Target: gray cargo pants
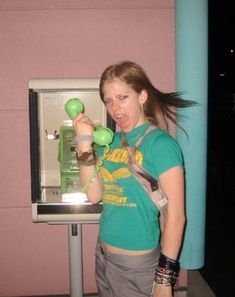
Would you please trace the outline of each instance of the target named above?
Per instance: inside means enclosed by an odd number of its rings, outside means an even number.
[[[147,254],[143,255],[136,255],[132,256],[112,254],[102,250],[99,241],[96,247],[96,280],[99,297],[150,297],[151,295],[155,274],[155,270],[159,254],[159,249],[154,250]]]

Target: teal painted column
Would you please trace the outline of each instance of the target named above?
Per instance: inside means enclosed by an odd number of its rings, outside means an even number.
[[[204,264],[205,226],[206,190],[207,148],[207,104],[208,82],[208,5],[207,0],[176,0],[176,81],[177,91],[184,92],[183,97],[197,101],[199,105],[195,107],[188,108],[181,112],[184,117],[179,119],[179,122],[188,134],[188,138],[178,127],[176,133],[184,155],[186,174],[186,206],[187,222],[185,236],[181,253],[180,258],[181,267],[187,269],[200,269]]]

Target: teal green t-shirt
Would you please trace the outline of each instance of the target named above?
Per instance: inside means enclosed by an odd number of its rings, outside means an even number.
[[[98,155],[103,155],[104,159],[100,168],[100,173],[104,187],[103,204],[103,210],[100,219],[100,229],[99,234],[100,240],[110,245],[125,249],[134,250],[144,250],[157,248],[159,244],[160,232],[159,224],[158,220],[159,212],[157,208],[143,188],[128,169],[128,154],[121,143],[122,134],[117,132],[112,143],[109,148],[100,147],[96,150]],[[159,128],[156,128],[147,135],[144,140],[138,148],[135,155],[136,160],[154,177],[158,178],[162,173],[175,166],[183,166],[182,152],[176,140],[170,135]],[[150,124],[146,123],[125,134],[124,134],[129,146],[133,146],[139,137],[146,131]]]

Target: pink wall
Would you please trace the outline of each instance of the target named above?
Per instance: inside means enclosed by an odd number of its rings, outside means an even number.
[[[138,62],[144,67],[154,83],[162,90],[175,90],[175,68],[174,1],[170,0],[121,0],[86,0],[82,1],[72,0],[39,0],[35,1],[27,0],[0,0],[0,120],[1,124],[0,135],[0,154],[1,158],[0,181],[0,296],[34,295],[53,294],[69,294],[69,282],[67,226],[60,226],[33,223],[31,217],[30,174],[29,143],[28,110],[28,81],[33,78],[81,78],[98,77],[106,66],[119,60],[128,59]],[[86,293],[96,291],[94,276],[94,249],[98,225],[83,225],[84,260],[84,288]]]

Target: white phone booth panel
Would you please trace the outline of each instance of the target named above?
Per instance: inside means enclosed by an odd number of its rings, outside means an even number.
[[[30,130],[31,172],[32,214],[33,222],[81,222],[92,223],[98,221],[102,207],[102,203],[96,204],[92,204],[87,200],[79,182],[79,167],[76,157],[74,136],[75,135],[71,120],[65,110],[65,105],[68,100],[72,98],[78,98],[83,102],[86,115],[97,125],[103,125],[115,130],[115,124],[108,116],[104,105],[99,96],[99,79],[33,79],[29,81],[29,108]]]

